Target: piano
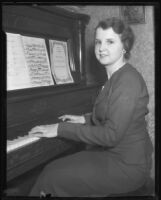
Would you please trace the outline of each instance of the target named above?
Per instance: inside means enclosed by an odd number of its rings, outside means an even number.
[[[75,71],[71,72],[75,83],[57,85],[22,89],[7,91],[7,108],[6,155],[6,178],[7,184],[37,167],[59,157],[59,156],[68,152],[76,152],[83,144],[58,137],[54,138],[41,138],[31,137],[27,134],[34,126],[38,125],[55,123],[59,122],[58,117],[64,114],[84,114],[92,111],[93,104],[101,86],[100,84],[94,84],[88,85],[86,81],[85,41],[84,35],[86,26],[89,20],[89,16],[87,15],[70,12],[56,6],[37,6],[39,5],[23,6],[5,5],[2,7],[3,21],[3,32],[10,32],[40,37],[62,39],[68,42],[70,49],[70,60],[75,67]]]

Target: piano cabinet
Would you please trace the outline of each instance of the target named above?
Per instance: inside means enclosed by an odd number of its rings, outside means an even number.
[[[20,94],[15,97],[15,95],[9,95],[7,102],[7,140],[13,140],[19,136],[27,135],[30,129],[37,125],[50,124],[59,122],[61,121],[57,118],[61,115],[66,114],[78,114],[78,115],[90,112],[92,111],[93,104],[100,88],[99,84],[94,86],[82,86],[71,88],[67,90],[49,91],[45,91],[42,95],[34,93],[34,91],[32,95],[27,95],[27,96]],[[7,179],[8,181],[23,173],[48,160],[52,158],[60,153],[79,145],[75,143],[58,137],[50,139],[44,138],[37,141],[31,144],[10,152],[7,155]]]
[[[58,90],[49,89],[45,89],[44,93],[40,95],[40,92],[33,92],[29,95],[23,94],[19,91],[16,95],[8,94],[7,107],[7,139],[13,140],[19,136],[27,135],[29,130],[36,125],[56,123],[59,122],[58,117],[64,114],[74,114],[79,115],[91,112],[92,108],[101,86],[99,85],[93,85],[89,86],[83,85],[82,86],[72,87],[68,88],[68,90],[63,88]],[[69,154],[74,153],[81,150],[85,148],[85,144],[57,137],[55,138],[43,138],[34,143],[32,143],[16,150],[14,150],[8,153],[6,158],[7,162],[6,172],[7,178],[7,194],[12,196],[13,195],[24,195],[29,191],[31,186],[44,166],[50,161]]]

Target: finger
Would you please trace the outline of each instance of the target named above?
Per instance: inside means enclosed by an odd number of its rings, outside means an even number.
[[[66,115],[61,115],[63,116],[58,117],[59,120],[60,118],[63,122],[66,118]]]
[[[65,115],[61,115],[63,116],[59,116],[58,119],[60,119],[64,118]]]
[[[42,132],[36,132],[34,133],[29,133],[29,136],[34,137],[44,137],[44,133]]]
[[[30,131],[31,133],[38,132],[43,132],[45,130],[45,126],[41,125],[43,126],[37,126],[31,129]]]
[[[30,134],[33,134],[39,132],[44,132],[45,129],[43,127],[39,128],[41,127],[37,128],[34,128],[29,131]]]
[[[36,131],[39,130],[39,127],[35,127],[33,128],[29,131],[30,133],[34,132],[38,132]]]
[[[57,118],[70,118],[75,116],[73,115],[65,114],[67,115],[63,115]]]
[[[29,135],[33,134],[39,131],[34,130],[36,131],[32,130],[28,132]]]
[[[27,133],[32,134],[34,134],[38,132],[43,132],[39,130],[32,130]]]
[[[64,116],[60,116],[59,119],[61,119],[63,121],[71,119],[71,115],[62,115]]]
[[[66,122],[75,123],[79,123],[75,120],[69,120]]]

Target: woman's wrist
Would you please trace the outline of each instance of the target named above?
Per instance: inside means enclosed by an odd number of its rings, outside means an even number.
[[[58,136],[58,131],[59,123],[57,123],[56,126],[56,136]]]
[[[81,118],[81,123],[84,124],[86,123],[86,120],[84,115],[82,115]]]

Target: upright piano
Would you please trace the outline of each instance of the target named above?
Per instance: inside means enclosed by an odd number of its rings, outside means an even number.
[[[53,138],[34,139],[28,138],[28,133],[30,129],[37,125],[56,123],[59,122],[58,117],[64,114],[84,114],[92,111],[93,104],[100,88],[100,84],[90,85],[86,84],[86,71],[85,48],[85,29],[90,17],[87,15],[70,12],[56,6],[40,6],[36,5],[28,6],[23,6],[5,5],[2,7],[3,17],[3,33],[8,32],[15,33],[48,39],[53,38],[66,41],[69,46],[69,53],[70,63],[75,66],[75,70],[71,72],[74,81],[73,83],[57,85],[19,89],[7,91],[7,129],[6,162],[7,160],[6,167],[7,182],[12,181],[18,177],[40,165],[58,157],[62,154],[71,150],[76,150],[79,145],[73,141],[57,137]]]

